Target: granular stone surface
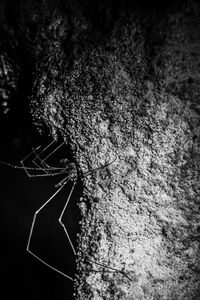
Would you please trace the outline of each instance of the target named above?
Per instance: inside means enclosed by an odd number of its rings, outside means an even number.
[[[177,9],[164,12],[143,11],[138,8],[127,10],[125,5],[105,32],[94,28],[83,12],[73,12],[71,21],[73,25],[67,52],[62,43],[68,32],[69,26],[67,17],[58,14],[53,16],[46,32],[48,32],[47,59],[41,53],[41,45],[36,44],[37,53],[37,62],[34,80],[35,84],[30,97],[32,115],[37,128],[48,128],[53,138],[62,137],[70,147],[83,185],[83,193],[79,203],[82,216],[80,234],[78,235],[77,274],[75,282],[75,300],[149,300],[158,299],[167,300],[200,299],[200,253],[199,249],[200,233],[200,107],[199,97],[200,71],[200,39],[199,28],[200,7],[194,2],[190,2]]]

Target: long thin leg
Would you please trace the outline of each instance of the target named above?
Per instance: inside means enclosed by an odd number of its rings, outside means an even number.
[[[32,161],[32,163],[36,165],[36,167],[37,167],[43,171],[47,174],[49,174],[49,165],[45,164],[47,163],[40,163],[42,164],[42,168],[36,161],[37,158],[40,162],[41,162],[41,159],[39,155],[35,150],[33,147],[32,150],[35,155],[35,157]]]
[[[66,143],[64,142],[63,142],[51,152],[41,161],[44,162],[51,156],[60,148]],[[43,152],[52,144],[54,143],[49,144],[41,153],[39,153],[40,156],[42,152]]]
[[[49,165],[44,161],[45,159],[42,160],[40,157],[41,155],[42,154],[53,144],[55,143],[54,139],[52,142],[47,145],[44,149],[37,154],[38,153],[34,152],[36,156],[36,157],[33,161],[33,163],[37,165],[38,166],[39,166],[36,162],[35,160],[38,158],[38,159],[44,168],[49,168]]]
[[[43,168],[40,166],[36,168],[30,167],[26,167],[24,163],[24,161],[28,159],[32,154],[36,154],[39,158],[39,155],[35,153],[42,146],[38,146],[36,149],[32,149],[32,151],[23,158],[20,163],[21,163],[22,166],[16,166],[9,163],[3,162],[5,161],[0,161],[0,163],[16,169],[23,169],[26,173],[28,177],[40,177],[49,176],[53,176],[61,174],[65,171],[66,168],[60,167],[49,167],[48,165],[48,171],[54,172],[55,173],[51,173],[47,172],[47,169]],[[45,173],[41,174],[30,174],[29,171],[42,171]],[[45,148],[46,150],[50,145],[50,144]]]
[[[70,192],[59,218],[59,222],[61,226],[62,226],[65,233],[72,249],[75,256],[78,255],[75,250],[75,248],[70,238],[67,230],[65,225],[62,221],[63,216],[67,207],[72,194],[76,183],[76,181],[74,181],[73,185]],[[89,261],[98,265],[104,268],[106,268],[112,271],[120,273],[124,276],[125,276],[130,280],[131,280],[124,272],[115,268],[107,266],[107,265],[99,263],[95,261],[88,259],[86,260]],[[81,257],[80,254],[79,256]]]
[[[65,172],[66,168],[62,167],[52,167],[51,166],[50,171],[56,171],[55,173],[47,174],[30,174],[27,176],[32,177],[51,176],[55,176],[61,174],[63,174]],[[16,169],[36,171],[41,171],[41,168],[37,168],[21,166],[12,165],[12,164],[2,161],[0,161],[0,163],[12,168]],[[26,173],[27,175],[27,172]]]
[[[66,184],[66,182],[73,179],[72,176],[73,175],[68,175],[54,186],[57,188],[63,185],[64,184]]]
[[[49,147],[52,147],[50,146],[56,142],[54,140],[51,142],[43,149],[39,152],[40,153],[35,152],[41,148],[41,146],[37,147],[36,149],[32,147],[32,152],[29,153],[21,162],[21,163],[25,168],[24,163],[24,161],[33,154],[35,155],[35,157],[32,161],[38,168],[39,169],[47,174],[49,173],[49,169],[50,167],[45,161],[40,158],[40,155],[44,153]],[[36,161],[37,158],[41,164],[41,167]],[[29,174],[31,175],[30,172]]]
[[[39,156],[36,151],[42,147],[40,146],[39,145],[36,149],[32,148],[32,150],[28,155],[23,158],[23,160],[21,160],[21,164],[24,169],[26,173],[29,177],[37,177],[37,175],[40,176],[38,175],[43,175],[43,174],[31,174],[27,171],[30,170],[30,169],[25,166],[24,162],[33,154],[39,159],[39,161],[41,160]],[[44,175],[47,174],[49,174],[49,170],[45,169],[45,167],[43,164],[43,168],[34,161],[36,160],[31,161],[37,166],[36,170],[39,171],[40,171],[44,172]],[[46,168],[48,167],[49,169],[49,166],[46,166]]]
[[[124,271],[120,270],[117,269],[109,266],[105,264],[99,263],[90,259],[87,259],[87,261],[91,262],[100,266],[104,268],[106,268],[114,272],[116,272],[121,273],[123,276],[127,277],[130,281],[131,279]],[[82,256],[80,255],[79,255],[80,257]]]
[[[23,167],[25,172],[26,172],[27,176],[29,176],[29,178],[31,174],[30,174],[24,164],[24,161],[30,157],[33,153],[33,152],[37,150],[42,146],[38,146],[34,151],[32,151],[23,158],[20,162],[22,166]]]
[[[84,178],[85,177],[91,173],[97,171],[97,170],[105,168],[112,164],[116,161],[117,157],[115,157],[113,161],[109,162],[108,163],[104,165],[93,169],[85,172],[83,174]]]
[[[55,170],[60,169],[58,168],[50,167],[45,161],[52,155],[61,147],[66,143],[64,142],[63,142],[57,147],[42,159],[40,156],[41,156],[41,154],[45,153],[46,150],[48,150],[50,146],[56,142],[54,140],[50,143],[43,149],[39,152],[40,153],[35,152],[41,148],[41,146],[38,146],[36,149],[32,148],[32,151],[26,156],[21,160],[21,164],[25,171],[28,176],[31,177],[44,176],[49,174],[50,177],[52,173],[50,173],[51,171],[55,169]],[[32,170],[32,168],[27,168],[24,163],[27,159],[33,155],[34,153],[35,157],[36,158],[31,161],[38,167],[34,170],[41,171],[42,171],[46,174],[30,174],[28,171],[28,170]],[[36,161],[36,159],[38,159],[41,165],[41,167]],[[55,173],[55,175],[58,175],[60,173]],[[60,168],[61,169],[63,170],[63,168]]]
[[[63,215],[66,209],[72,194],[76,183],[76,181],[74,181],[73,185],[67,199],[62,211],[60,216],[58,220],[61,226],[62,226],[65,233],[72,249],[74,254],[75,256],[76,254],[75,248],[70,238],[67,230],[63,222],[62,221]]]
[[[73,278],[64,273],[56,268],[52,266],[44,260],[42,259],[31,251],[30,249],[30,245],[33,232],[37,216],[42,209],[58,194],[65,185],[66,184],[63,184],[46,202],[36,211],[33,218],[29,235],[26,249],[29,253],[45,265],[51,269],[57,272],[67,278],[73,281]]]

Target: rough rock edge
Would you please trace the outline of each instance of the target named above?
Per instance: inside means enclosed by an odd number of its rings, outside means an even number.
[[[137,18],[133,15],[117,24],[112,36],[101,45],[88,48],[79,56],[75,58],[73,66],[62,81],[51,87],[44,80],[38,81],[37,96],[34,102],[34,115],[41,118],[51,130],[53,136],[62,135],[70,144],[74,152],[74,157],[82,173],[102,167],[83,178],[84,193],[80,203],[83,217],[81,225],[82,229],[79,239],[79,252],[81,256],[77,259],[79,272],[76,283],[76,299],[169,299],[197,299],[200,291],[199,248],[199,140],[199,115],[192,107],[192,95],[188,102],[181,101],[177,96],[165,91],[165,84],[160,91],[151,80],[144,82],[144,75],[147,68],[144,47],[144,38]],[[108,268],[102,268],[95,263],[89,263],[87,259],[107,265],[124,272],[127,276],[119,272],[108,272]],[[109,51],[107,47],[112,45],[113,50]],[[163,66],[161,71],[167,76]]]

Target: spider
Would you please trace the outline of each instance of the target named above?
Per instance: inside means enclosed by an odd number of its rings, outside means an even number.
[[[67,208],[69,202],[71,198],[77,182],[78,176],[77,168],[75,163],[70,161],[66,158],[60,159],[60,166],[53,166],[48,163],[48,160],[61,148],[65,145],[65,142],[59,143],[61,144],[55,146],[56,142],[54,140],[50,143],[43,149],[39,146],[36,148],[32,148],[32,151],[21,160],[21,166],[17,166],[0,160],[0,163],[16,169],[23,169],[26,173],[28,177],[48,177],[57,176],[63,174],[64,178],[57,183],[55,185],[56,190],[45,203],[36,210],[33,217],[27,243],[26,250],[34,257],[49,268],[55,271],[73,282],[74,280],[72,277],[56,268],[34,253],[30,248],[34,229],[36,220],[39,213],[44,209],[46,205],[52,201],[56,196],[65,186],[69,181],[73,182],[71,189],[65,203],[58,220],[59,223],[63,229],[71,248],[73,252],[74,256],[82,256],[77,253],[70,237],[67,229],[63,221],[63,216]],[[87,259],[88,262],[94,263],[108,270],[120,273],[130,279],[124,271],[113,268],[104,264],[99,263],[90,259]],[[113,161],[106,164],[90,171],[85,172],[82,177],[84,177],[93,172],[106,167],[113,163],[116,159],[116,157]],[[30,167],[26,166],[26,162],[33,156],[35,157],[31,161],[34,167]]]

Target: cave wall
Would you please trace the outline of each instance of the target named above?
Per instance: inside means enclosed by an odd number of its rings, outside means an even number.
[[[199,6],[193,1],[182,3],[178,2],[168,7],[130,5],[124,1],[117,7],[111,2],[93,7],[90,3],[76,2],[64,4],[60,7],[51,6],[45,15],[40,15],[38,11],[30,15],[23,7],[25,30],[14,25],[15,31],[5,43],[11,44],[10,40],[16,40],[13,50],[23,44],[30,57],[29,62],[32,69],[32,86],[27,100],[35,125],[41,133],[48,128],[50,135],[55,139],[63,138],[71,149],[78,172],[78,179],[83,183],[83,194],[78,204],[82,213],[81,230],[78,236],[77,262],[78,270],[75,282],[75,299],[198,299],[200,290],[199,249],[200,226],[199,207],[199,164],[200,160],[199,111],[199,69],[200,53]],[[20,31],[27,31],[27,38],[21,39]],[[11,25],[4,28],[6,37]],[[5,60],[5,51],[2,45],[2,56]]]

